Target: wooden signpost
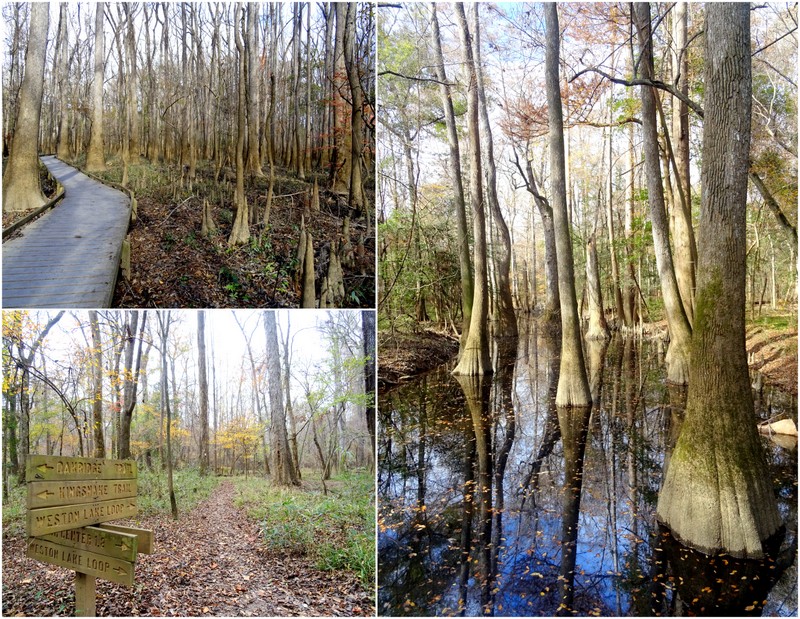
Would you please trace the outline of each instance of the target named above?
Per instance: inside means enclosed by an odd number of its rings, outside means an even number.
[[[109,524],[108,521],[135,516],[137,512],[136,462],[131,461],[32,455],[27,458],[28,506],[27,525],[28,539],[27,556],[51,564],[76,570],[76,616],[95,616],[96,577],[129,586],[133,585],[135,561],[138,553],[153,553],[152,531]]]

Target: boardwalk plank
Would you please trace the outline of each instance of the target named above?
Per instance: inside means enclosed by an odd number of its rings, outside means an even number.
[[[87,307],[106,307],[110,305],[116,280],[122,243],[126,235],[130,218],[130,202],[125,194],[96,181],[52,156],[40,158],[65,189],[65,197],[58,206],[25,227],[20,236],[3,243],[3,269],[2,304],[4,308]]]

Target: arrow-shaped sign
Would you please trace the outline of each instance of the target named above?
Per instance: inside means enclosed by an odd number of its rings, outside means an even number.
[[[36,496],[42,499],[46,499],[50,496],[55,495],[55,493],[47,490],[38,493],[37,494]]]
[[[47,464],[48,463],[44,463],[36,467],[40,472],[44,473],[49,469],[53,469],[54,467]]]
[[[114,568],[114,571],[118,573],[119,575],[123,576],[127,575],[127,572],[123,569],[120,567],[118,566]]]
[[[123,551],[121,552],[126,552],[130,547],[124,540],[121,540],[119,544],[115,546],[119,548]]]

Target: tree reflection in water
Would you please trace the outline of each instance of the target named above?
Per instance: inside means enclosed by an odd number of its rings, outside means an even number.
[[[379,473],[379,615],[553,615],[558,612],[583,615],[746,614],[796,615],[796,566],[785,569],[796,557],[797,487],[797,452],[765,441],[779,503],[789,531],[781,549],[761,565],[688,553],[676,542],[664,538],[653,515],[663,467],[678,431],[683,407],[681,393],[670,394],[664,383],[662,355],[652,343],[616,338],[606,350],[587,345],[587,360],[594,403],[592,411],[557,411],[553,403],[558,370],[557,344],[531,326],[521,330],[518,351],[495,349],[493,377],[454,379],[445,367],[380,398]],[[767,387],[757,400],[765,402],[761,416],[796,410],[795,400]]]

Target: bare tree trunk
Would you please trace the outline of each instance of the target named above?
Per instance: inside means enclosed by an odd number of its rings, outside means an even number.
[[[344,42],[344,59],[350,88],[352,105],[351,116],[351,135],[349,205],[352,212],[361,213],[365,211],[365,201],[363,192],[362,169],[362,148],[364,140],[363,121],[363,93],[356,64],[355,49],[356,30],[355,25],[355,14],[360,4],[347,2]]]
[[[499,247],[495,247],[493,259],[497,281],[495,292],[495,301],[497,305],[496,317],[498,321],[497,333],[506,337],[516,337],[518,332],[511,290],[510,270],[512,250],[511,237],[500,207],[498,198],[493,139],[489,120],[481,62],[481,52],[479,11],[480,3],[475,3],[474,8],[474,53],[477,89],[479,105],[481,140],[483,147],[483,169],[485,177],[485,193],[500,240]]]
[[[198,345],[199,394],[200,436],[200,443],[199,447],[200,455],[200,469],[201,475],[206,475],[208,470],[209,462],[209,453],[208,442],[209,438],[208,417],[208,386],[206,366],[205,321],[205,312],[200,309],[197,313],[198,333],[197,332]]]
[[[591,406],[592,401],[583,357],[581,336],[575,289],[574,268],[567,202],[563,122],[559,74],[559,58],[560,34],[557,8],[556,4],[545,4],[546,48],[545,63],[548,110],[551,189],[558,270],[559,294],[561,306],[561,354],[559,380],[555,404],[560,407],[576,407]]]
[[[28,42],[25,57],[25,71],[19,95],[19,111],[15,126],[8,160],[3,175],[3,208],[5,212],[26,210],[37,208],[47,202],[39,183],[38,139],[44,82],[45,59],[49,24],[49,5],[42,3],[32,3]]]
[[[120,418],[119,443],[118,447],[120,459],[127,459],[131,458],[130,443],[130,432],[134,409],[136,405],[138,385],[140,375],[145,379],[147,373],[141,374],[142,350],[144,346],[144,333],[146,325],[147,311],[141,311],[141,323],[136,336],[139,319],[139,311],[129,311],[125,327],[126,331],[125,335],[126,339],[124,356],[123,403]],[[134,368],[134,353],[136,357]]]
[[[725,552],[739,557],[760,558],[764,555],[764,542],[782,527],[761,443],[756,430],[745,343],[746,206],[751,120],[750,5],[737,3],[711,3],[706,6],[705,103],[702,180],[703,191],[700,226],[701,243],[698,259],[697,310],[693,337],[686,416],[668,466],[657,509],[658,519],[668,525],[680,540],[707,553]]]
[[[436,74],[439,81],[448,139],[449,153],[448,163],[454,198],[457,229],[459,264],[461,283],[462,330],[460,340],[460,353],[463,352],[469,332],[473,300],[473,278],[466,213],[466,206],[461,171],[461,161],[457,129],[451,91],[444,65],[436,2],[432,2],[432,35],[436,64]]]
[[[89,146],[86,161],[86,170],[91,172],[102,171],[106,169],[104,147],[105,149],[103,130],[103,92],[105,56],[104,41],[105,3],[99,2],[96,8],[95,31],[94,70],[94,81],[92,87],[92,98],[93,104],[92,121]]]
[[[697,247],[692,223],[689,140],[689,124],[688,107],[686,103],[673,97],[672,132],[673,155],[677,173],[673,179],[674,188],[673,194],[679,198],[674,200],[670,221],[674,247],[675,267],[677,283],[688,321],[692,325],[694,316],[695,268],[697,257]],[[674,44],[671,55],[673,79],[681,93],[688,96],[688,74],[689,66],[687,49],[688,15],[688,6],[686,2],[681,1],[676,4],[672,23]]]
[[[263,176],[261,165],[259,138],[260,104],[260,96],[258,84],[258,30],[256,26],[259,20],[259,3],[247,3],[247,39],[246,43],[247,57],[247,115],[248,127],[247,150],[246,173],[258,176]]]
[[[167,358],[168,337],[172,319],[170,311],[158,310],[157,315],[160,329],[161,351],[161,400],[166,419],[166,467],[171,510],[173,519],[177,520],[178,514],[173,482],[173,467],[171,433],[171,409],[170,405],[168,377],[169,370]]]
[[[272,472],[274,482],[279,485],[299,485],[299,479],[292,460],[288,441],[286,425],[286,415],[282,385],[276,320],[275,311],[264,311],[263,316],[266,339],[267,357],[267,364],[270,404],[270,431],[273,460]]]
[[[470,199],[473,218],[474,252],[474,295],[469,334],[458,363],[452,373],[459,375],[480,375],[492,373],[489,355],[489,346],[487,329],[488,307],[487,254],[485,212],[484,208],[481,160],[481,146],[479,132],[479,105],[477,87],[477,79],[473,55],[471,38],[463,4],[456,2],[455,7],[461,39],[463,58],[469,81],[467,119],[470,155]]]
[[[97,310],[88,311],[92,337],[92,404],[94,447],[94,458],[105,458],[105,447],[103,431],[103,388],[102,343],[99,326]]]
[[[234,202],[236,209],[236,214],[228,245],[233,246],[248,243],[250,239],[249,224],[249,209],[247,199],[244,190],[244,145],[245,139],[246,93],[245,82],[246,78],[245,67],[245,51],[241,36],[241,17],[244,3],[238,2],[235,8],[234,27],[235,41],[238,57],[238,99],[237,112],[238,116],[236,154],[236,187],[234,197]]]
[[[365,408],[366,425],[369,432],[374,465],[376,454],[376,348],[375,332],[376,322],[375,310],[362,310],[361,314],[362,330],[362,340],[365,359],[364,372],[364,392],[367,399],[367,404]]]
[[[691,329],[683,305],[678,287],[669,241],[669,225],[667,219],[659,160],[655,94],[651,86],[641,86],[642,112],[642,125],[644,144],[645,166],[652,227],[653,242],[670,336],[670,340],[666,357],[668,381],[677,384],[686,384],[688,378]],[[641,68],[644,79],[652,79],[654,74],[652,49],[650,7],[649,3],[634,3],[634,14],[641,50]]]
[[[586,276],[589,318],[589,322],[586,334],[586,340],[606,340],[609,336],[609,329],[605,318],[599,273],[597,254],[595,233],[592,233],[587,246]]]

